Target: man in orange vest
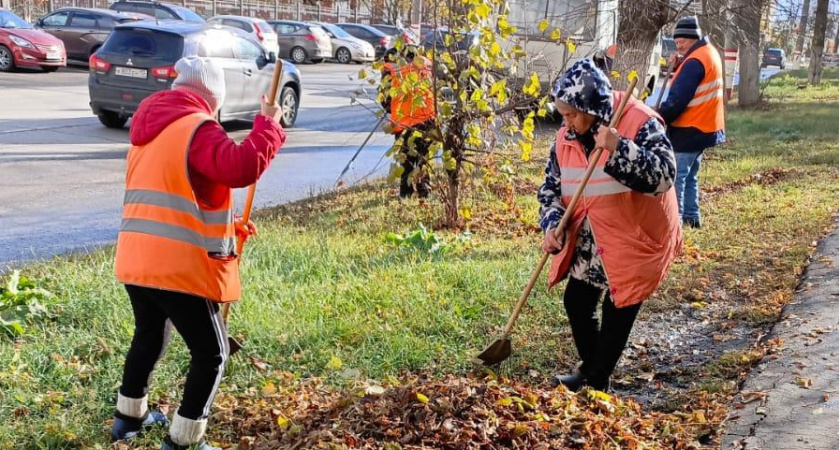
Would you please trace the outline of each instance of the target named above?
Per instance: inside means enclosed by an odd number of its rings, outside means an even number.
[[[723,72],[719,53],[702,34],[696,17],[687,17],[678,21],[674,34],[678,54],[683,57],[672,78],[668,96],[658,111],[668,126],[668,136],[673,144],[677,163],[676,192],[682,220],[685,225],[695,228],[701,228],[698,179],[704,150],[725,142],[723,79]]]
[[[172,90],[155,93],[142,102],[132,121],[130,135],[132,144],[127,156],[126,188],[122,221],[117,243],[115,269],[117,278],[127,290],[135,317],[134,337],[127,355],[111,435],[113,441],[133,438],[150,426],[167,424],[166,416],[147,407],[147,393],[151,374],[167,346],[172,326],[176,328],[190,350],[191,360],[180,406],[175,413],[162,450],[193,448],[208,450],[216,449],[204,441],[207,419],[229,355],[226,331],[218,303],[236,301],[240,295],[238,260],[234,245],[236,236],[256,234],[253,224],[237,222],[234,218],[232,188],[244,187],[255,182],[266,169],[285,140],[285,135],[278,121],[281,116],[280,108],[263,98],[261,114],[255,117],[252,131],[240,145],[235,143],[214,118],[225,98],[224,69],[211,59],[191,57],[179,60],[174,67],[178,74]]]
[[[408,45],[401,54],[395,49],[390,49],[385,58],[386,62],[382,74],[380,88],[383,108],[390,113],[390,120],[385,127],[385,131],[394,135],[401,148],[402,169],[399,198],[407,198],[415,193],[422,198],[427,197],[431,189],[429,177],[425,170],[426,161],[435,155],[427,155],[432,142],[422,135],[432,127],[435,117],[435,97],[432,85],[431,63],[424,57],[416,55],[416,49]],[[414,87],[403,93],[401,86],[410,79]],[[401,58],[406,62],[401,65],[397,62]],[[416,74],[417,80],[413,80],[412,74]]]
[[[623,94],[613,91],[606,75],[589,60],[581,60],[573,65],[554,86],[555,103],[564,120],[551,149],[545,173],[545,181],[538,192],[540,224],[545,233],[543,250],[553,255],[548,286],[553,286],[569,276],[563,300],[581,364],[573,374],[554,378],[555,382],[575,391],[586,385],[599,390],[608,390],[610,377],[624,349],[640,306],[661,285],[682,243],[682,233],[672,184],[676,170],[673,152],[661,119],[655,112],[636,99],[630,99],[616,129],[607,126]],[[597,147],[604,150],[563,235],[555,239],[554,233],[585,173],[591,156]],[[596,310],[602,296],[602,318],[599,326]]]

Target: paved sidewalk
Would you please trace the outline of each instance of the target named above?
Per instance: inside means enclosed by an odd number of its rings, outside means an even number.
[[[753,370],[742,389],[742,393],[734,399],[745,404],[745,408],[733,410],[739,417],[728,425],[721,449],[760,450],[838,449],[838,232],[836,230],[820,241],[813,263],[808,268],[794,301],[784,308],[781,321],[775,326],[767,339],[782,339],[783,343],[775,359],[767,358]]]

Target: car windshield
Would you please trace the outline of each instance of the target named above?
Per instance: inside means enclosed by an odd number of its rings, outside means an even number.
[[[32,29],[33,26],[21,18],[14,14],[8,11],[0,11],[0,28],[15,29]]]
[[[767,52],[769,55],[776,56],[781,56],[781,50],[771,49]]]
[[[331,24],[320,24],[321,27],[331,33],[338,38],[348,38],[352,37],[351,35],[339,27]]]
[[[200,23],[204,23],[205,19],[200,16],[192,11],[186,8],[180,7],[174,7],[178,14],[182,17],[184,21],[191,22]]]

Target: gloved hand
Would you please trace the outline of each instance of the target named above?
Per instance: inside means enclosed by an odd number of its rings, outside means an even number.
[[[256,226],[251,220],[247,221],[247,223],[236,217],[234,225],[235,227],[236,236],[241,239],[245,242],[252,236],[258,235],[258,231]]]

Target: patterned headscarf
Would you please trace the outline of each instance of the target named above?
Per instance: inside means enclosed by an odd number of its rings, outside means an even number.
[[[584,59],[575,63],[555,84],[553,91],[554,98],[578,110],[598,117],[605,122],[609,122],[613,113],[613,90],[607,76],[588,59]]]

